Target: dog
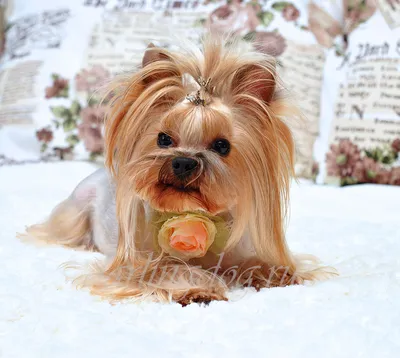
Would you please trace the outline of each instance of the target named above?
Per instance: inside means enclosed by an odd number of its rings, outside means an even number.
[[[295,256],[288,250],[284,229],[288,203],[290,182],[294,174],[295,147],[288,120],[300,112],[286,98],[284,87],[278,80],[275,58],[257,52],[240,41],[225,41],[219,38],[207,37],[198,48],[189,47],[181,51],[170,51],[150,44],[144,54],[141,67],[132,74],[121,76],[112,83],[107,94],[110,99],[105,122],[105,166],[81,182],[69,197],[55,208],[47,221],[27,228],[24,239],[100,251],[106,260],[93,263],[77,281],[79,285],[89,288],[92,293],[111,299],[135,298],[142,299],[149,297],[157,301],[175,301],[185,305],[193,302],[206,303],[215,300],[226,300],[229,287],[250,286],[257,288],[302,284],[304,280],[317,280],[329,275],[329,270],[312,261],[309,256]],[[229,228],[229,237],[220,254],[208,252],[203,256],[184,261],[154,248],[154,213],[183,213],[187,212],[202,213],[220,218]]]

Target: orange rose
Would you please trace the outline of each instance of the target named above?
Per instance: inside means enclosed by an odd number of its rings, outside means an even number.
[[[166,221],[162,226],[158,235],[158,242],[163,251],[175,257],[177,257],[185,261],[195,257],[203,257],[214,241],[216,233],[216,228],[214,223],[209,218],[194,214],[188,214],[180,216],[174,217]]]

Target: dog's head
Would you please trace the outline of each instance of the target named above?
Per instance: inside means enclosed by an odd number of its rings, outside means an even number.
[[[157,210],[176,212],[202,210],[214,214],[229,210],[242,200],[256,200],[260,190],[264,187],[280,181],[291,170],[293,149],[289,130],[276,113],[278,100],[273,59],[250,51],[242,53],[239,45],[224,46],[220,40],[205,42],[201,53],[176,54],[151,46],[145,53],[141,69],[129,78],[125,78],[115,90],[119,93],[113,100],[106,128],[107,163],[118,179],[117,183],[123,185],[126,196],[138,195]]]

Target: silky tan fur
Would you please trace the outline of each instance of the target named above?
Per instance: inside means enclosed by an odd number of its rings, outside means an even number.
[[[111,85],[108,95],[111,99],[105,123],[106,166],[115,186],[115,212],[118,229],[116,250],[106,261],[92,264],[89,272],[76,281],[98,295],[115,299],[130,297],[142,298],[150,296],[159,300],[174,300],[184,304],[196,301],[225,300],[227,287],[248,284],[257,288],[300,283],[329,276],[333,271],[310,262],[309,257],[295,257],[290,253],[285,240],[284,225],[288,206],[290,181],[294,174],[294,142],[286,121],[299,114],[297,109],[285,100],[283,88],[277,79],[274,58],[253,51],[238,41],[227,43],[219,38],[208,37],[203,41],[201,49],[190,47],[184,52],[171,52],[151,45],[144,54],[142,68],[133,74],[122,76]],[[173,212],[199,211],[224,217],[230,225],[230,236],[222,257],[209,253],[204,258],[194,259],[186,263],[154,251],[152,244],[154,232],[151,218],[153,210]],[[69,234],[57,232],[53,223],[63,214],[58,208],[46,223],[28,228],[28,236],[58,243],[84,245],[88,248],[96,247],[96,239],[87,227],[91,212],[69,200],[64,206],[77,208],[76,220],[80,220],[81,226],[70,224],[70,217],[65,223],[76,229]],[[171,167],[171,160],[179,155],[194,158],[199,162],[197,171],[185,184],[185,190],[178,189]],[[231,152],[225,157],[211,150],[211,143],[218,138],[226,138],[231,144]],[[168,133],[174,140],[171,148],[158,148],[157,137],[160,132]],[[197,105],[188,100],[186,95],[198,92],[205,105]],[[195,83],[199,78],[210,79],[206,88]]]

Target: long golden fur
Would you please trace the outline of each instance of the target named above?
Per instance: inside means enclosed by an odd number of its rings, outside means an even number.
[[[248,284],[257,288],[300,283],[324,276],[330,272],[316,265],[307,267],[310,258],[292,257],[285,240],[284,225],[288,206],[290,181],[294,173],[294,144],[290,129],[285,122],[297,110],[286,102],[282,87],[278,81],[273,58],[242,47],[241,41],[225,43],[222,39],[209,37],[203,41],[202,49],[190,49],[182,53],[149,46],[144,56],[142,68],[133,74],[121,77],[113,83],[109,95],[111,99],[105,125],[106,165],[116,185],[116,213],[118,224],[118,245],[115,256],[110,260],[92,265],[90,273],[79,278],[78,283],[89,288],[93,293],[113,299],[150,296],[162,300],[175,300],[185,304],[194,301],[225,300],[227,287]],[[225,248],[223,257],[209,253],[203,258],[185,263],[153,251],[151,246],[153,231],[151,216],[146,214],[146,205],[152,210],[173,212],[200,211],[222,216],[230,223],[230,237]],[[199,164],[195,174],[186,182],[178,184],[172,172],[171,161],[178,156],[194,158]],[[74,242],[73,234],[61,234],[53,229],[44,233],[37,226],[28,230],[29,236],[44,237],[68,245]],[[211,150],[210,145],[216,138],[226,138],[231,144],[231,152],[224,158]],[[175,144],[169,148],[158,148],[156,135],[167,132]],[[197,105],[186,99],[187,94],[198,91],[205,105]],[[56,211],[42,229],[47,231],[60,213]],[[200,78],[211,80],[206,88],[194,83]],[[86,226],[86,221],[76,216],[76,221]],[[78,235],[83,239],[90,229],[85,230]]]

